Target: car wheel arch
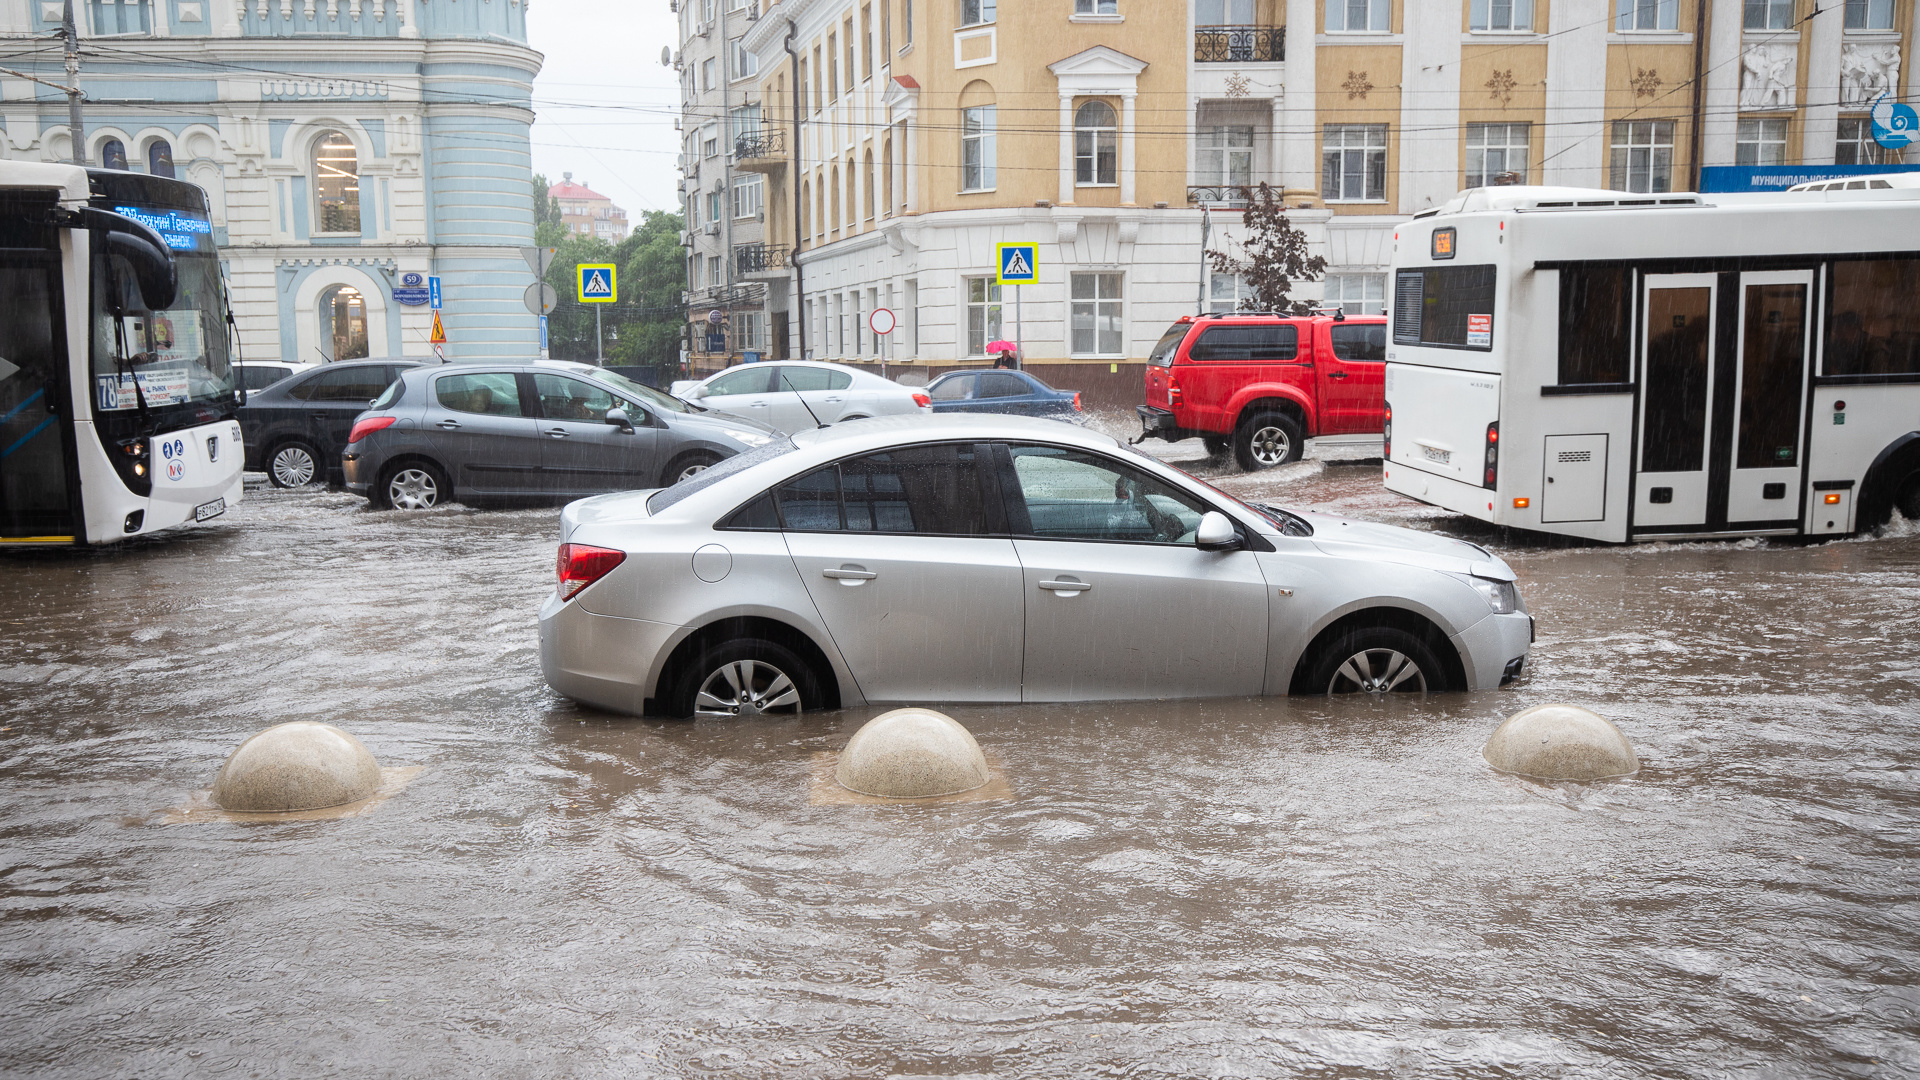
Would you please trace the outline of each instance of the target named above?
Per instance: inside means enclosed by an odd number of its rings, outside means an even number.
[[[748,638],[764,639],[786,647],[812,666],[825,698],[822,707],[827,711],[863,701],[836,653],[816,639],[815,635],[782,619],[768,615],[732,613],[711,618],[695,626],[686,627],[669,648],[661,651],[665,659],[659,662],[647,681],[646,714],[655,716],[661,696],[705,650],[726,641]]]
[[[1377,598],[1351,603],[1329,612],[1314,629],[1307,645],[1293,658],[1286,693],[1296,695],[1312,692],[1307,684],[1312,670],[1325,649],[1342,634],[1366,628],[1381,627],[1402,630],[1422,639],[1434,652],[1444,667],[1445,690],[1465,690],[1471,687],[1466,662],[1442,618],[1436,613],[1399,598]]]
[[[1230,430],[1236,430],[1250,417],[1263,412],[1280,412],[1288,415],[1300,425],[1302,437],[1312,437],[1315,428],[1312,408],[1304,399],[1290,394],[1275,392],[1276,388],[1257,387],[1248,389],[1234,399],[1227,412],[1233,418]]]

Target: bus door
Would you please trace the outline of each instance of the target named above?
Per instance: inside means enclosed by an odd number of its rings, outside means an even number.
[[[1730,423],[1720,424],[1727,445],[1715,448],[1730,457],[1726,497],[1725,522],[1794,524],[1799,519],[1805,412],[1808,404],[1813,270],[1742,273],[1739,277],[1739,316]]]
[[[1712,274],[1646,275],[1642,294],[1643,330],[1639,445],[1633,521],[1636,527],[1707,526],[1709,497],[1708,449],[1715,377],[1714,352],[1718,275]]]
[[[0,247],[0,543],[73,541],[75,534],[68,447],[70,427],[62,418],[67,408],[64,313],[58,252]]]

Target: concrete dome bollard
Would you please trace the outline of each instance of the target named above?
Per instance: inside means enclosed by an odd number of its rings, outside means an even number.
[[[1497,770],[1536,779],[1588,781],[1626,776],[1637,772],[1640,763],[1630,742],[1612,722],[1586,709],[1566,704],[1544,704],[1517,712],[1498,727],[1483,747],[1483,756]]]
[[[212,798],[223,810],[241,812],[283,812],[321,809],[364,800],[374,795],[382,785],[382,772],[373,756],[353,735],[330,725],[305,720],[276,726],[253,735],[236,748],[219,770],[213,785]]]
[[[984,786],[992,779],[983,753],[966,727],[942,713],[921,707],[892,710],[868,722],[852,736],[838,761],[834,776],[840,785],[859,794],[893,798],[923,798],[964,793]]]

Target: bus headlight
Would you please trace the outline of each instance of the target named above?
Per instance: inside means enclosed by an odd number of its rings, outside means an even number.
[[[1449,574],[1454,578],[1470,586],[1486,600],[1493,614],[1509,614],[1518,610],[1519,600],[1517,589],[1514,583],[1464,574]]]

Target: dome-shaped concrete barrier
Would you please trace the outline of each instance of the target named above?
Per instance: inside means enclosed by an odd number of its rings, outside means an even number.
[[[958,794],[979,789],[992,777],[982,751],[968,730],[944,713],[922,708],[895,709],[871,720],[853,735],[838,761],[834,776],[840,785],[856,793],[889,798],[923,798]]]
[[[234,750],[216,775],[211,797],[223,810],[245,812],[276,812],[313,810],[356,802],[373,796],[382,786],[382,772],[372,754],[352,735],[335,727],[317,722],[299,721],[280,725],[255,734]]]
[[[1531,778],[1547,780],[1590,781],[1632,775],[1640,766],[1631,742],[1608,720],[1584,708],[1563,704],[1544,704],[1520,711],[1501,724],[1485,744],[1482,755],[1495,769]]]

